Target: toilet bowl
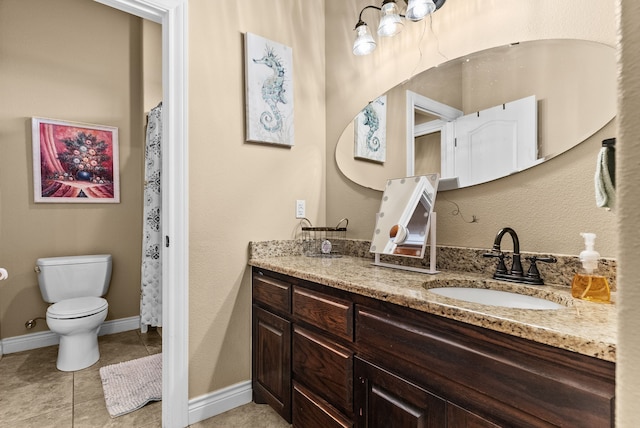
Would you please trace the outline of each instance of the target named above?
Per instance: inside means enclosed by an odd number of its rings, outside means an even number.
[[[61,301],[49,307],[46,314],[46,321],[50,330],[59,335],[60,340],[56,367],[62,371],[77,371],[95,364],[99,359],[99,351],[97,338],[100,327],[106,318],[108,310],[108,304],[105,299],[97,297],[81,297]]]
[[[46,313],[46,321],[50,330],[59,335],[59,347],[56,367],[62,371],[77,371],[95,364],[99,359],[98,334],[100,327],[107,317],[108,303],[103,297],[109,288],[112,266],[111,255],[102,255],[59,257],[38,259],[36,265],[40,289],[44,300],[51,303]]]

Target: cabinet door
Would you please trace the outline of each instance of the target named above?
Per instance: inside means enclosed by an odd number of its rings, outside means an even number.
[[[383,369],[357,358],[354,359],[355,372],[354,393],[357,427],[362,428],[390,428],[394,427],[413,428],[441,428],[445,426],[446,420],[446,402],[442,399],[415,385]]]
[[[254,398],[255,403],[267,403],[273,408],[287,421],[291,423],[291,322],[253,305],[253,359],[252,370]]]

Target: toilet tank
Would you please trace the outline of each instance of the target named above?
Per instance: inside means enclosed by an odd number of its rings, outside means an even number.
[[[108,253],[98,255],[90,255],[42,258],[37,259],[36,269],[40,290],[44,300],[49,303],[55,303],[65,299],[94,296],[100,297],[105,295],[109,287],[112,269],[112,256]]]

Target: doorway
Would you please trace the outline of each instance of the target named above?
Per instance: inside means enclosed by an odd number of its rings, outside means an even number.
[[[188,218],[188,174],[187,65],[187,0],[93,0],[103,4],[162,25],[162,73],[164,122],[163,127],[163,155],[162,167],[163,173],[162,192],[163,196],[161,214],[163,219],[162,232],[164,237],[162,274],[163,320],[163,351],[162,426],[170,428],[186,427],[188,423]]]

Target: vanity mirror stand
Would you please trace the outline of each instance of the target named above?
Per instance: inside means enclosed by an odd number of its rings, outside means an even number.
[[[380,253],[375,253],[373,265],[416,272],[430,274],[436,274],[440,272],[436,268],[436,212],[431,212],[428,230],[429,253],[429,267],[428,269],[382,262],[380,260]]]
[[[370,252],[375,254],[374,265],[379,266],[431,274],[439,273],[436,269],[436,215],[433,211],[439,180],[439,173],[388,180],[382,198],[371,243]],[[429,268],[415,267],[381,261],[381,255],[408,257],[422,259],[425,255],[428,238],[430,243]]]

